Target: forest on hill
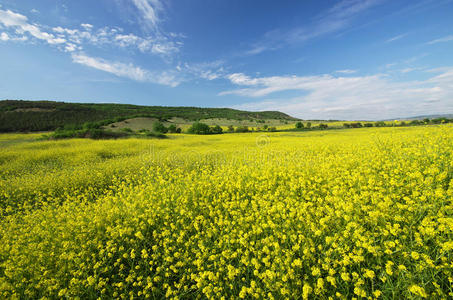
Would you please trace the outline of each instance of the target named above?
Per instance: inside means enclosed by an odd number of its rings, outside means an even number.
[[[49,101],[4,100],[0,102],[0,132],[33,131],[45,131],[54,130],[58,128],[72,126],[79,126],[87,122],[116,122],[125,118],[142,117],[156,118],[160,120],[166,120],[172,118],[181,118],[191,121],[199,121],[204,119],[217,118],[222,118],[234,120],[248,120],[277,119],[291,121],[298,120],[288,115],[277,111],[252,112],[237,110],[229,108],[209,108],[187,107],[147,106],[142,106],[126,104],[104,104],[82,103],[70,103]]]

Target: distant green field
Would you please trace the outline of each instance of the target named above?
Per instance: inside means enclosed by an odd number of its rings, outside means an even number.
[[[209,119],[204,119],[200,121],[211,126],[219,125],[225,129],[229,126],[237,127],[240,126],[247,126],[255,129],[259,127],[263,127],[265,125],[283,129],[288,128],[294,128],[296,121],[275,119],[255,120],[235,120],[223,118],[213,118]],[[103,127],[106,129],[117,131],[125,128],[129,128],[135,131],[143,129],[152,130],[152,126],[154,122],[160,120],[156,118],[151,118],[139,117],[137,118],[133,118],[118,122],[113,123]],[[181,118],[172,118],[162,122],[166,127],[173,124],[184,130],[188,128],[193,122],[193,121]],[[261,121],[263,122],[256,122]]]

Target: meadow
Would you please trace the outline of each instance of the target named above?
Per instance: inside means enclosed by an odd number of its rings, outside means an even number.
[[[230,298],[261,299],[405,299],[451,299],[453,295],[453,125],[345,129],[320,131],[226,134],[211,136],[173,135],[161,140],[135,139],[101,140],[79,139],[38,141],[39,134],[0,134],[0,299],[68,298],[95,299],[125,298],[222,299]]]

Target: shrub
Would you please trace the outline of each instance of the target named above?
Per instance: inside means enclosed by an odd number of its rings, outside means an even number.
[[[311,128],[311,122],[307,122],[306,126],[307,128]]]
[[[176,133],[177,129],[176,125],[172,124],[167,128],[167,129],[169,133]]]
[[[153,131],[159,133],[165,133],[169,130],[163,125],[164,124],[158,121],[155,121],[152,126]]]
[[[301,129],[305,127],[304,126],[302,122],[298,122],[295,124],[295,128],[297,129]]]
[[[191,127],[190,126],[187,132],[193,134],[210,134],[211,132],[210,127],[206,124],[199,122],[194,122]]]
[[[210,131],[211,129],[211,133],[216,134],[221,134],[223,133],[223,129],[218,125],[217,125],[213,127],[211,127]]]
[[[240,126],[236,128],[235,132],[240,133],[249,132],[249,130],[248,126],[243,125],[245,126]]]
[[[122,128],[121,131],[131,133],[134,131],[130,128],[126,127],[124,128]]]
[[[227,131],[230,132],[234,132],[234,127],[231,125],[229,125]]]

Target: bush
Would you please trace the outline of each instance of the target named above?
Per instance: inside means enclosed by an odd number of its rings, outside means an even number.
[[[211,133],[216,134],[221,134],[223,133],[223,129],[218,125],[215,126],[210,129],[211,131]]]
[[[357,123],[350,123],[350,127],[353,128],[360,128],[364,126],[359,122],[355,122]]]
[[[167,128],[167,129],[169,133],[176,133],[177,129],[176,125],[172,124]]]
[[[304,126],[302,122],[298,122],[295,124],[295,128],[297,129],[301,129],[305,127]]]
[[[268,131],[270,132],[274,132],[277,131],[276,127],[268,127]]]
[[[155,121],[152,126],[153,131],[159,133],[165,133],[169,130],[163,125],[164,124],[158,121]]]
[[[128,134],[120,132],[116,132],[108,131],[102,129],[98,129],[94,128],[94,129],[69,130],[57,130],[53,133],[49,135],[44,136],[44,138],[49,139],[57,139],[78,138],[104,139],[118,138],[127,136]]]
[[[328,127],[328,125],[326,124],[321,123],[317,126],[321,129],[327,129]]]
[[[199,122],[194,122],[191,127],[190,126],[187,132],[193,134],[210,134],[211,132],[210,127],[206,124]]]
[[[229,125],[227,131],[230,132],[234,132],[234,127],[231,125]]]
[[[373,127],[373,124],[371,123],[366,123],[365,122],[364,127]]]
[[[134,131],[130,128],[129,128],[125,127],[127,128],[122,128],[121,131],[129,133],[132,133]]]
[[[157,132],[153,132],[149,131],[145,133],[145,136],[148,137],[163,138],[167,138],[167,136],[165,134]]]
[[[306,125],[307,128],[311,128],[311,124],[309,121]]]
[[[240,133],[249,132],[249,130],[248,126],[243,125],[245,126],[240,126],[236,128],[235,132]]]

